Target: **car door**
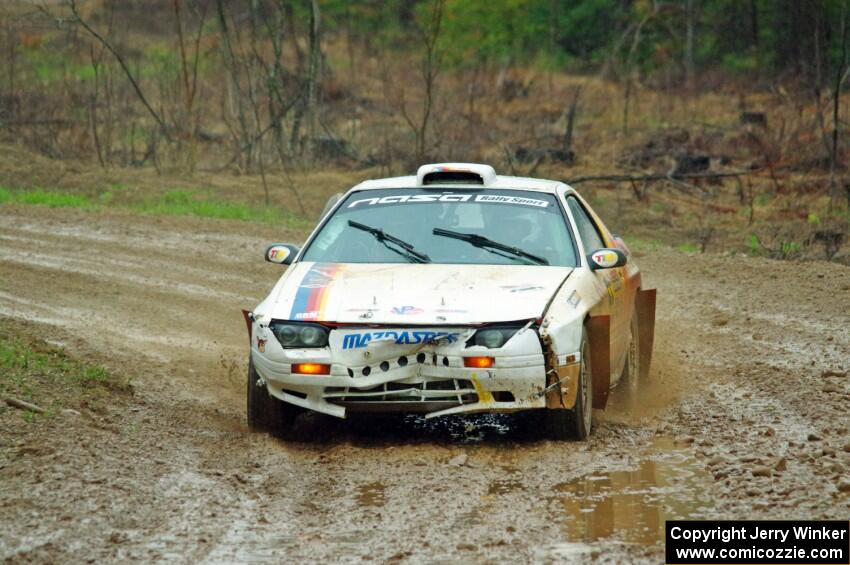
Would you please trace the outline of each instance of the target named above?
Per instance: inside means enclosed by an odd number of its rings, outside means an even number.
[[[594,274],[608,296],[604,299],[607,303],[606,313],[610,316],[610,354],[612,374],[612,384],[618,379],[625,360],[625,354],[627,350],[627,331],[630,317],[626,309],[626,291],[624,268],[618,268],[596,270]],[[566,199],[584,248],[583,252],[585,256],[599,249],[613,246],[606,237],[606,230],[599,226],[580,200],[573,195],[569,195]]]

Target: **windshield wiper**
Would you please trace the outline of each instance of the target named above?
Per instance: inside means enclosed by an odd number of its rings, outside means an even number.
[[[414,246],[390,234],[386,233],[381,229],[370,226],[352,220],[348,220],[348,225],[352,227],[369,233],[382,243],[389,249],[404,256],[413,262],[426,263],[430,263],[431,260],[429,256],[419,251],[415,250]],[[393,244],[399,248],[391,247],[389,243]]]
[[[477,234],[465,233],[439,228],[434,228],[432,232],[435,235],[453,238],[468,242],[472,245],[490,251],[496,250],[507,253],[516,257],[522,257],[541,265],[549,265],[548,259],[533,254],[516,247],[511,246],[498,242]]]

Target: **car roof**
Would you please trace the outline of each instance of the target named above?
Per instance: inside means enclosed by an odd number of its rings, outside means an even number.
[[[366,180],[355,186],[351,190],[363,190],[399,188],[443,188],[447,189],[472,188],[528,190],[556,194],[559,188],[571,189],[565,183],[558,181],[525,177],[497,175],[492,167],[488,165],[468,163],[438,163],[424,165],[419,168],[416,175],[401,176]],[[426,176],[434,174],[451,174],[454,173],[469,173],[479,175],[483,182],[462,183],[456,181],[441,183],[439,179],[427,182],[422,182]]]

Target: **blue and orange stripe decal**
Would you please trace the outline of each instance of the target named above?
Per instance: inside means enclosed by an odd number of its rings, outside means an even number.
[[[297,289],[289,317],[290,320],[311,320],[316,321],[324,319],[324,313],[330,293],[330,287],[345,266],[341,264],[330,264],[316,263],[306,272]]]

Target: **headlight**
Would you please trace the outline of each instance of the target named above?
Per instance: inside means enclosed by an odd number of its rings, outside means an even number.
[[[518,327],[497,327],[493,328],[487,328],[479,330],[474,334],[468,345],[475,345],[493,349],[502,347],[520,328]]]
[[[328,342],[328,329],[318,324],[306,324],[278,321],[274,321],[268,326],[274,334],[283,348],[319,348],[327,346]]]
[[[299,336],[303,344],[308,347],[319,347],[324,345],[327,341],[327,333],[318,327],[314,326],[305,326],[300,329]]]

